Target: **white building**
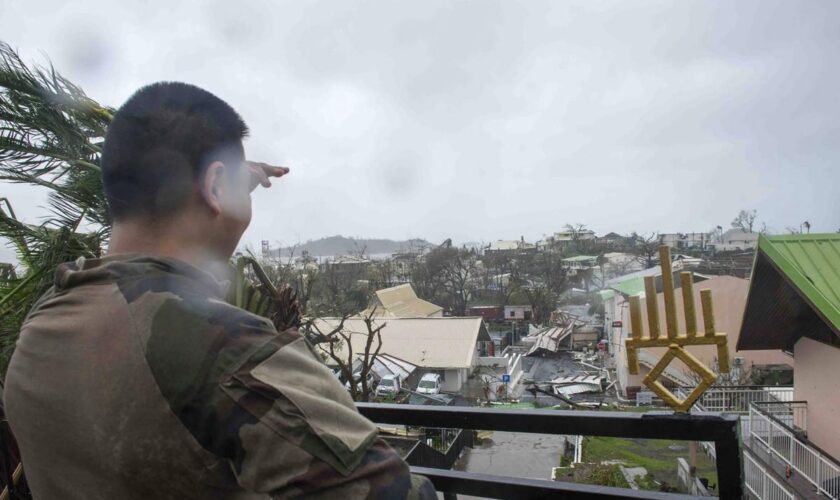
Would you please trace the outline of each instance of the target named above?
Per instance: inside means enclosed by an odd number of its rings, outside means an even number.
[[[507,320],[530,320],[532,316],[532,306],[528,305],[506,305],[504,309],[504,318]]]
[[[584,229],[580,231],[563,231],[554,233],[550,238],[552,240],[558,243],[585,240],[593,240],[597,238],[594,231],[588,229]]]
[[[519,240],[498,240],[489,244],[485,250],[487,252],[510,252],[512,253],[524,251],[536,251],[537,245],[524,241],[524,237]]]
[[[561,265],[573,276],[582,271],[599,267],[597,264],[598,257],[596,256],[579,255],[577,256],[566,258],[561,260]]]
[[[716,251],[729,251],[748,250],[755,249],[758,243],[759,233],[755,232],[746,232],[740,229],[732,228],[721,235],[720,242],[713,243]]]
[[[711,234],[706,232],[690,233],[659,233],[658,240],[660,244],[677,249],[692,249],[690,248],[705,249],[712,241]]]

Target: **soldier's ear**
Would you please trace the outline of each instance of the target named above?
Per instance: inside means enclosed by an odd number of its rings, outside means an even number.
[[[222,210],[220,197],[221,193],[224,188],[222,180],[225,169],[223,162],[215,161],[206,168],[204,176],[200,180],[199,188],[201,197],[210,209],[213,215],[219,215]]]

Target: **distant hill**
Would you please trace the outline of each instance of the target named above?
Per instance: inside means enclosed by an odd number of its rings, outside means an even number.
[[[414,239],[403,241],[396,241],[388,239],[380,239],[354,238],[339,235],[308,241],[295,247],[285,247],[279,250],[280,257],[288,257],[293,251],[295,256],[299,256],[304,250],[313,256],[330,256],[345,255],[357,253],[361,249],[365,249],[365,255],[370,256],[380,254],[390,254],[434,245],[423,239]]]

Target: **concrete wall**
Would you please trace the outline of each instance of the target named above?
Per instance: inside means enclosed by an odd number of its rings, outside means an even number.
[[[794,376],[794,401],[807,401],[807,432],[809,440],[836,458],[840,458],[840,433],[837,428],[840,421],[840,349],[803,337],[795,344],[794,354],[797,361]]]
[[[607,338],[609,339],[608,346],[608,350],[618,381],[617,387],[620,393],[623,397],[628,396],[626,392],[628,377],[626,349],[624,344],[627,334],[629,323],[629,316],[627,303],[621,295],[616,292],[615,296],[604,302],[605,310],[606,324],[611,325],[613,321],[622,321],[622,327],[616,328],[608,326]]]
[[[509,320],[522,320],[526,319],[526,311],[529,318],[531,314],[531,306],[526,306],[505,306],[504,313],[504,319]]]
[[[458,392],[467,379],[468,377],[468,369],[446,369],[444,372],[442,384],[442,391],[447,392]]]

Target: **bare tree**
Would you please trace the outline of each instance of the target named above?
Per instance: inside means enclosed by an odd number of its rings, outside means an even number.
[[[532,315],[533,321],[537,324],[545,324],[549,321],[551,314],[557,307],[558,295],[551,290],[542,283],[537,283],[522,287],[521,289],[527,299],[532,310]]]
[[[742,386],[755,384],[755,379],[752,365],[747,367],[741,366],[730,366],[730,373],[720,373],[717,364],[717,359],[715,358],[710,367],[717,377],[713,387],[730,386]],[[695,371],[688,369],[683,369],[682,372],[687,379],[692,381],[693,386],[700,384],[702,379]]]
[[[310,318],[301,327],[301,331],[313,345],[319,346],[320,350],[338,367],[342,379],[348,382],[351,398],[355,401],[369,401],[373,388],[369,382],[368,377],[380,352],[382,344],[381,331],[388,323],[377,323],[374,307],[363,317],[366,332],[354,332],[345,325],[349,316],[343,316],[338,320],[338,324],[332,327],[327,331],[322,330],[317,319]],[[354,352],[352,336],[363,335],[365,339],[362,353]]]
[[[589,251],[596,242],[592,239],[584,239],[583,235],[588,232],[586,224],[576,223],[574,224],[567,224],[563,227],[571,234],[571,247],[577,252]]]
[[[748,233],[752,233],[757,216],[757,212],[755,209],[747,210],[742,209],[731,223],[732,228],[736,228]]]
[[[570,233],[573,241],[578,241],[583,233],[587,229],[586,224],[576,223],[574,224],[565,224],[564,228]]]
[[[367,244],[360,244],[357,240],[353,239],[353,250],[349,251],[349,255],[358,259],[366,259],[367,251]]]
[[[631,236],[635,241],[632,251],[638,261],[647,269],[655,266],[658,261],[658,251],[660,244],[655,233],[648,235],[640,235],[634,232]]]
[[[508,305],[512,294],[516,291],[517,288],[514,276],[518,271],[519,262],[509,254],[504,252],[494,252],[485,254],[482,260],[484,266],[483,281],[483,286],[485,290],[491,290],[494,298],[495,305],[502,306]]]
[[[448,310],[455,316],[462,316],[466,314],[466,307],[480,280],[477,265],[477,257],[474,251],[451,246],[451,241],[447,240],[444,244],[432,250],[419,262],[415,266],[412,272],[412,282],[418,295],[424,299],[440,305]]]

